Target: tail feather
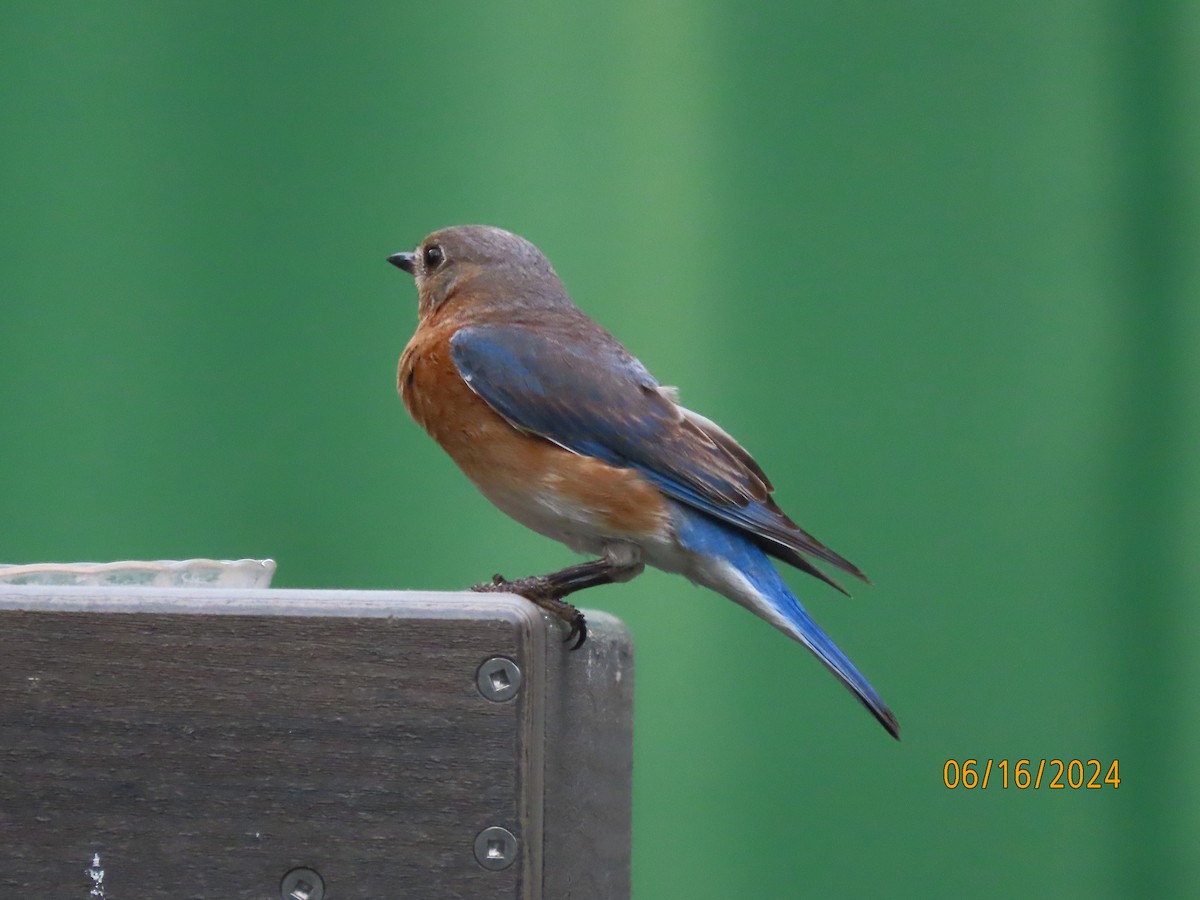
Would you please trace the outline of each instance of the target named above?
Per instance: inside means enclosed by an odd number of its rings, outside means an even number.
[[[899,723],[890,709],[866,679],[833,641],[814,621],[780,580],[779,589],[768,600],[783,616],[789,627],[781,629],[808,648],[860,701],[895,739],[900,740]]]
[[[895,739],[900,739],[898,720],[879,695],[843,652],[809,615],[783,580],[766,554],[748,537],[697,511],[680,507],[676,517],[676,531],[681,545],[693,555],[694,563],[686,574],[694,580],[738,602],[810,650],[856,697]]]
[[[820,569],[811,563],[797,551],[790,548],[786,548],[765,539],[754,538],[756,545],[764,552],[781,560],[822,581],[831,586],[847,597],[851,596],[850,592]]]

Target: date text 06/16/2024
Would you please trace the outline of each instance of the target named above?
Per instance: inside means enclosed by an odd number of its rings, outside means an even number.
[[[1118,789],[1120,784],[1119,761],[1103,762],[1097,759],[1019,759],[1014,761],[1007,759],[991,759],[981,760],[969,758],[964,760],[948,759],[943,768],[943,783],[947,789],[963,788],[968,790],[993,788],[1040,789]]]

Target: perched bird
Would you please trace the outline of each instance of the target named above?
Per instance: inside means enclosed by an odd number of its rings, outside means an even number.
[[[809,560],[826,563],[865,580],[859,569],[797,526],[771,499],[772,484],[748,452],[714,422],[679,405],[676,390],[662,385],[612,336],[575,306],[547,258],[530,242],[501,228],[461,225],[433,232],[412,252],[395,253],[387,260],[416,278],[419,324],[399,361],[398,388],[409,414],[439,443],[486,498],[518,522],[595,559],[553,573],[509,582],[499,576],[475,589],[515,591],[564,618],[581,644],[587,632],[581,614],[562,598],[586,587],[632,579],[648,564],[684,576],[739,603],[812,651],[896,739],[900,738],[897,719],[869,683],[805,611],[767,557],[775,557],[843,590]]]

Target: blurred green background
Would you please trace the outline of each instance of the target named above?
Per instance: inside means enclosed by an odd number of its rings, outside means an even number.
[[[868,571],[877,585],[847,600],[809,579],[791,578],[801,597],[894,707],[905,733],[898,745],[802,650],[729,602],[659,572],[585,597],[628,622],[638,646],[634,881],[638,898],[1173,896],[1194,890],[1198,872],[1200,625],[1200,5],[1186,2],[621,3],[421,4],[16,3],[0,5],[0,417],[1,558],[8,562],[269,555],[279,560],[278,586],[451,589],[492,574],[544,572],[574,557],[495,512],[405,414],[394,390],[394,364],[415,324],[415,290],[384,258],[440,226],[477,221],[509,227],[543,247],[577,299],[694,408],[722,423],[760,458],[791,515]],[[1119,790],[946,790],[943,763],[966,758],[1119,758]]]

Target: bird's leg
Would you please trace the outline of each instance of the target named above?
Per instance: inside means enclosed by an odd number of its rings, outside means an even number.
[[[474,585],[471,590],[482,592],[499,592],[514,593],[527,599],[566,622],[570,627],[565,643],[578,637],[572,649],[578,649],[586,641],[587,633],[585,617],[575,606],[567,602],[563,598],[578,591],[605,584],[627,580],[642,570],[640,559],[631,560],[628,553],[606,552],[604,557],[575,565],[544,575],[527,577],[511,581],[496,573],[490,582]]]

